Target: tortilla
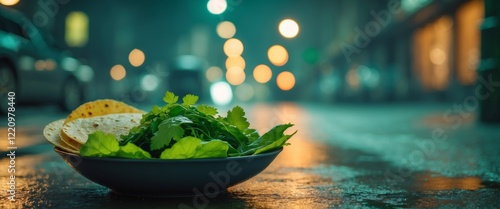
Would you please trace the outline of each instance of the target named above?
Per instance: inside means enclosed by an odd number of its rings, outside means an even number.
[[[62,126],[59,133],[59,136],[63,142],[67,144],[70,147],[77,150],[80,150],[80,147],[83,145],[77,142],[67,135],[62,131]]]
[[[102,100],[97,100],[83,104],[76,109],[68,116],[64,122],[64,124],[71,122],[80,118],[88,118],[105,115],[109,114],[124,113],[139,113],[144,114],[145,112],[136,108],[119,101],[108,99],[104,99]]]
[[[120,136],[128,134],[131,128],[139,125],[142,118],[142,113],[120,113],[118,114],[108,114],[99,116],[80,118],[73,120],[64,124],[61,131],[61,136],[66,137],[80,145],[82,145],[88,140],[88,135],[96,131],[102,131],[108,133],[114,134],[118,140],[121,140]]]
[[[65,151],[72,153],[78,154],[79,150],[74,148],[70,146],[60,138],[59,134],[62,126],[64,122],[64,119],[60,119],[51,123],[44,127],[43,134],[47,140],[48,141],[55,146]]]

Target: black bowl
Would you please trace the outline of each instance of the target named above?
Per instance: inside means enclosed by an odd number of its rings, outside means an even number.
[[[109,188],[114,192],[127,195],[140,196],[174,197],[183,196],[196,196],[205,195],[210,197],[224,191],[229,187],[245,181],[258,174],[264,170],[276,157],[283,149],[251,156],[204,159],[168,160],[156,159],[133,159],[111,158],[84,157],[55,148],[55,151],[72,167],[83,176],[92,181],[101,185]]]

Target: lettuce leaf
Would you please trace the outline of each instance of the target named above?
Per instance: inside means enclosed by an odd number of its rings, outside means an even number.
[[[230,145],[226,142],[219,140],[212,140],[208,142],[203,142],[201,146],[197,149],[193,158],[216,158],[227,157],[228,150]]]
[[[89,135],[87,142],[82,145],[80,149],[80,156],[97,157],[110,157],[115,156],[119,149],[120,149],[119,144],[115,136],[112,134],[105,133],[101,131],[97,131]]]
[[[151,158],[151,154],[145,151],[141,148],[130,142],[123,146],[118,147],[120,148],[116,154],[116,157],[126,158],[139,159],[147,159]]]
[[[170,148],[165,149],[160,155],[161,160],[162,159],[188,159],[192,158],[195,154],[197,149],[201,146],[201,140],[195,137],[188,136],[183,138],[179,140]]]
[[[163,159],[181,159],[204,158],[214,158],[227,157],[227,154],[229,147],[228,143],[220,140],[212,140],[207,142],[203,142],[198,138],[189,136],[183,138],[178,141],[170,148],[166,149],[161,153],[160,158]]]

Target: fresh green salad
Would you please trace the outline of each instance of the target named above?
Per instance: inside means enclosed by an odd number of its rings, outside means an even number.
[[[297,131],[287,136],[284,131],[294,125],[288,124],[277,125],[261,136],[256,130],[251,128],[244,111],[240,106],[236,106],[227,112],[227,117],[218,116],[218,111],[215,107],[203,104],[197,105],[198,96],[188,94],[182,98],[182,103],[178,103],[179,97],[167,91],[163,99],[167,103],[162,107],[155,105],[149,113],[143,115],[139,125],[131,129],[127,135],[122,135],[120,141],[112,134],[97,131],[89,135],[87,141],[80,149],[80,156],[109,157],[134,158],[141,159],[155,158],[166,159],[222,158],[238,156],[255,155],[275,150],[290,144],[286,143]]]

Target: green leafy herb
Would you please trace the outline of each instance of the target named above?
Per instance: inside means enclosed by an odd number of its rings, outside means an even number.
[[[217,108],[206,105],[199,105],[198,104],[197,109],[199,112],[204,114],[208,116],[213,116],[217,114],[218,114]]]
[[[184,129],[179,126],[184,123],[191,123],[193,122],[189,119],[183,116],[174,116],[176,117],[169,118],[160,123],[158,127],[158,131],[154,133],[154,135],[151,139],[151,149],[153,150],[157,150],[162,148],[170,143],[172,139],[176,140],[176,141],[183,137],[184,133]]]
[[[182,103],[178,103],[179,97],[171,92],[166,92],[163,101],[167,103],[163,106],[153,106],[150,112],[144,114],[139,126],[132,128],[126,136],[121,136],[122,140],[118,141],[113,135],[99,132],[89,135],[89,140],[82,146],[80,153],[84,156],[111,157],[136,158],[186,159],[199,158],[213,158],[233,156],[254,155],[271,151],[278,149],[288,144],[287,142],[296,132],[290,135],[285,135],[285,131],[294,124],[285,124],[276,126],[261,136],[256,130],[251,128],[242,107],[236,106],[227,112],[227,117],[218,116],[218,110],[214,107],[205,104],[197,105],[198,96],[188,94],[182,98]]]
[[[178,96],[177,96],[171,92],[167,91],[163,99],[163,101],[164,101],[168,104],[173,104],[177,102],[178,100]]]
[[[196,103],[198,100],[198,96],[193,95],[189,94],[183,97],[183,101],[182,105],[184,106],[188,106],[196,104]]]
[[[243,109],[239,106],[235,106],[232,110],[228,111],[227,116],[227,121],[231,124],[235,126],[240,130],[243,131],[249,127],[249,123],[245,117],[245,113]]]

